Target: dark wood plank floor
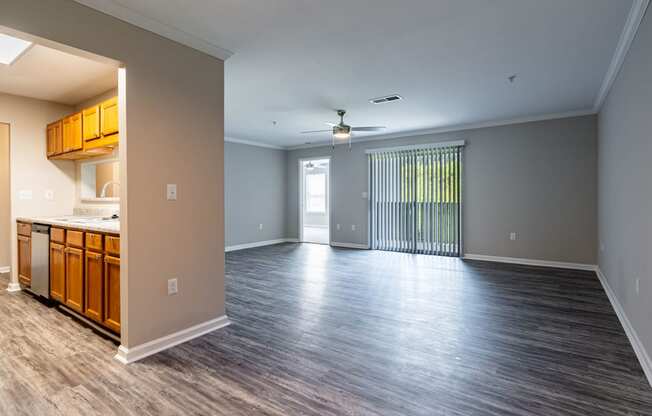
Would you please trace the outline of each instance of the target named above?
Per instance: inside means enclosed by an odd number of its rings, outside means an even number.
[[[24,293],[0,293],[0,415],[384,415],[652,415],[652,393],[617,318],[594,273],[523,267],[396,253],[334,249],[326,246],[286,244],[227,253],[227,308],[233,325],[127,367],[112,360],[116,346],[56,311],[43,306]]]

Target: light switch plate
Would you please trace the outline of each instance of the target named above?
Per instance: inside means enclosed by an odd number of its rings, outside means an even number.
[[[363,199],[367,199],[368,197],[368,192],[364,191],[366,192],[362,192],[361,196]]]
[[[169,279],[167,283],[168,287],[168,295],[173,295],[178,293],[178,280],[175,278],[171,279]]]
[[[352,225],[351,228],[352,231],[356,231],[356,225]]]
[[[263,230],[263,224],[261,224],[263,223],[259,224],[259,228],[258,226],[259,230]]]
[[[44,196],[45,200],[49,200],[50,201],[54,200],[54,191],[52,190],[47,190],[44,192]]]
[[[167,184],[167,200],[172,201],[176,201],[177,199],[177,185],[175,184]]]
[[[515,232],[511,232],[510,235],[510,240],[513,241],[517,240],[517,233]]]

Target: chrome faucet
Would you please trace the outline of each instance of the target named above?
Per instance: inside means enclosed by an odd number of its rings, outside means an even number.
[[[120,183],[112,180],[105,183],[102,188],[100,197],[105,199],[107,190],[110,185],[118,185],[119,187]]]

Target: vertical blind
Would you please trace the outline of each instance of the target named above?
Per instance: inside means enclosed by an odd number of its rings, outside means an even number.
[[[463,142],[456,142],[449,145],[417,148],[399,148],[380,151],[370,151],[368,156],[370,217],[370,241],[373,249],[448,256],[461,256],[462,214],[462,192]]]

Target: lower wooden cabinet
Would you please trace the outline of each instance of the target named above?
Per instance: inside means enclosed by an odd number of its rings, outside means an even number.
[[[103,254],[94,252],[87,250],[85,256],[85,315],[89,318],[101,323],[103,322],[104,269]]]
[[[80,313],[84,313],[84,250],[71,247],[67,247],[65,250],[65,263],[66,277],[65,304],[72,309]]]
[[[50,271],[50,295],[51,299],[64,303],[65,301],[66,280],[65,257],[65,247],[63,244],[55,243],[50,243],[50,253],[49,257]]]
[[[23,235],[17,235],[18,243],[18,249],[17,253],[18,261],[18,275],[19,283],[30,288],[31,284],[31,238]]]
[[[104,325],[114,331],[119,333],[121,324],[120,315],[120,258],[107,255],[104,258],[105,267],[104,276]]]

